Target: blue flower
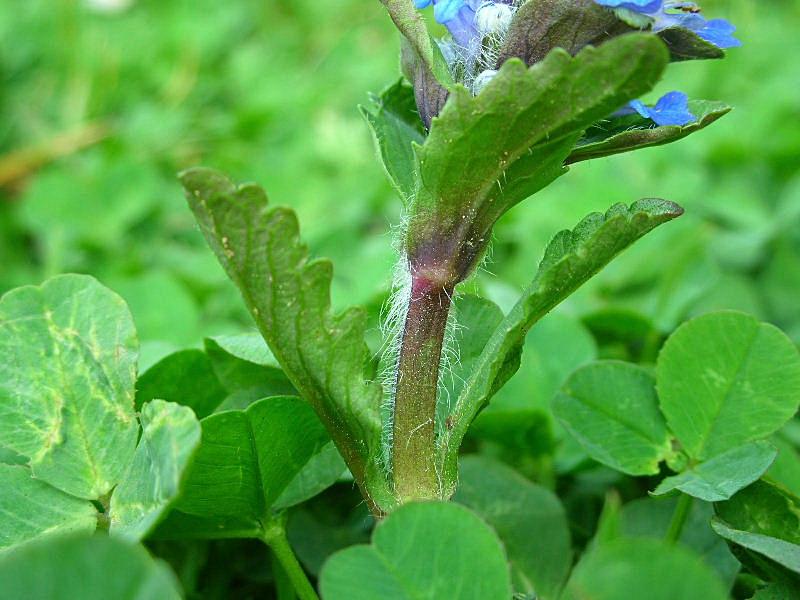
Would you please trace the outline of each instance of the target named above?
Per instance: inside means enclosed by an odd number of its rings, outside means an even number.
[[[728,48],[741,46],[741,42],[733,36],[736,28],[726,20],[722,19],[707,20],[699,14],[699,8],[696,3],[670,0],[594,0],[597,4],[611,8],[624,9],[643,16],[650,20],[654,32],[674,27],[679,27],[692,31],[703,39],[720,48]]]
[[[683,126],[696,121],[697,117],[689,111],[687,95],[681,92],[675,91],[666,94],[658,100],[654,107],[650,107],[638,100],[631,101],[628,106],[617,112],[616,116],[621,116],[636,113],[655,122],[659,126],[675,125]]]
[[[733,34],[737,28],[725,19],[717,19],[707,20],[700,15],[695,13],[674,14],[666,13],[662,10],[657,16],[652,29],[657,32],[670,27],[681,27],[692,31],[706,41],[722,49],[742,46],[741,41],[735,38]]]

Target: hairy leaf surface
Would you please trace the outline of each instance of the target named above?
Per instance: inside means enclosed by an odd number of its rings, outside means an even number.
[[[540,61],[554,48],[561,48],[574,55],[588,45],[596,46],[614,37],[634,30],[612,13],[592,0],[527,0],[516,12],[497,62],[498,67],[511,57],[521,58],[526,64],[531,65]]]
[[[236,186],[221,174],[207,169],[194,169],[181,174],[190,205],[208,242],[231,278],[239,288],[263,336],[294,386],[313,407],[323,421],[362,490],[373,504],[390,503],[385,477],[377,465],[377,457],[381,456],[381,430],[380,409],[382,391],[379,383],[364,381],[364,367],[368,359],[368,351],[363,339],[366,317],[362,309],[352,309],[336,316],[330,313],[330,287],[332,268],[328,261],[310,260],[305,246],[300,243],[296,215],[286,208],[269,208],[264,191],[254,185]]]

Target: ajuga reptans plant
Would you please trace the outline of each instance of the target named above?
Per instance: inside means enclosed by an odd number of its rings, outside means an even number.
[[[254,555],[252,544],[211,540],[260,540],[270,548],[272,578],[257,576],[258,589],[281,598],[318,599],[306,570],[314,574],[324,600],[428,597],[438,600],[620,600],[648,591],[655,598],[710,600],[737,598],[794,598],[800,569],[800,504],[794,447],[776,433],[790,434],[800,401],[800,355],[794,342],[773,326],[734,310],[701,315],[664,337],[651,324],[611,315],[627,345],[631,328],[642,346],[640,363],[559,356],[564,372],[526,373],[532,404],[523,411],[483,410],[521,366],[524,338],[536,326],[531,365],[549,349],[571,344],[544,316],[639,238],[684,212],[669,200],[647,198],[588,215],[572,229],[558,232],[530,263],[530,282],[508,312],[464,288],[488,255],[495,225],[507,212],[584,161],[677,141],[721,118],[730,108],[673,90],[650,102],[648,95],[670,62],[720,58],[738,42],[729,22],[706,18],[695,3],[654,0],[382,0],[399,32],[402,73],[361,109],[403,210],[393,243],[398,253],[390,298],[384,303],[382,352],[366,345],[367,312],[360,308],[331,312],[331,262],[310,258],[293,211],[271,205],[258,185],[239,185],[210,169],[191,169],[180,176],[199,226],[250,310],[259,332],[208,338],[202,347],[176,351],[143,370],[134,320],[123,299],[87,275],[62,275],[0,297],[0,598],[179,598],[177,581],[136,542],[173,561],[190,597],[206,597],[198,582],[215,597],[248,595],[237,583]],[[354,500],[350,474],[375,520]],[[531,480],[553,483],[560,496]],[[773,465],[784,441],[788,451]]]
[[[698,6],[691,2],[590,0],[416,0],[381,0],[400,33],[403,77],[362,107],[386,171],[403,204],[404,218],[397,245],[400,253],[392,304],[387,311],[387,376],[376,376],[364,341],[365,313],[357,308],[331,315],[329,296],[331,263],[309,258],[292,211],[268,206],[265,194],[256,185],[236,185],[214,171],[196,168],[181,175],[192,209],[217,256],[242,293],[266,341],[292,383],[320,416],[374,514],[381,515],[410,500],[450,498],[457,486],[457,454],[470,422],[518,368],[525,333],[543,316],[639,237],[683,213],[678,205],[662,199],[646,199],[588,216],[572,230],[558,233],[546,249],[532,283],[490,337],[465,380],[447,394],[442,391],[447,332],[458,325],[452,306],[459,285],[474,273],[489,249],[493,226],[507,211],[565,174],[575,163],[676,141],[711,124],[730,110],[720,102],[690,99],[678,90],[667,94],[651,105],[639,99],[654,87],[670,62],[724,57],[723,49],[738,45],[729,22],[705,19]],[[423,14],[428,8],[448,32],[441,40],[432,37]]]

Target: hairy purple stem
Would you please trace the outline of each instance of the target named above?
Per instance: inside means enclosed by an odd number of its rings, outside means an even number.
[[[420,275],[413,275],[409,302],[404,327],[395,385],[392,468],[395,491],[401,502],[440,498],[440,488],[435,466],[436,446],[435,423],[439,373],[443,344],[451,301],[452,286],[443,286]]]

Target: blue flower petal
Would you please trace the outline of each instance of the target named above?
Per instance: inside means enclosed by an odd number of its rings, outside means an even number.
[[[651,108],[645,107],[648,117],[660,126],[674,125],[683,126],[698,120],[696,116],[690,112],[688,104],[688,96],[682,92],[674,91],[666,94],[659,99],[654,107]]]
[[[465,0],[439,0],[434,2],[434,14],[435,18],[438,23],[446,24],[456,18],[461,10],[461,9],[465,7]]]
[[[698,36],[722,49],[741,46],[742,42],[733,36],[737,28],[725,19],[714,19],[705,22],[702,28],[695,30]]]
[[[653,31],[657,32],[672,27],[679,27],[692,31],[705,40],[722,49],[741,46],[741,42],[732,35],[737,28],[725,19],[717,19],[707,20],[698,13],[672,13],[661,10],[654,16]]]
[[[473,41],[480,39],[480,34],[475,23],[475,19],[476,11],[468,6],[463,6],[454,17],[445,23],[454,40],[461,46],[469,49],[474,46]]]
[[[415,0],[415,5],[417,9],[421,9],[425,8],[431,4],[433,0]]]
[[[598,4],[606,7],[627,9],[638,13],[651,14],[661,9],[662,3],[663,0],[593,0]]]
[[[652,110],[639,100],[633,100],[627,105],[637,113],[644,118],[650,118],[650,111]],[[623,116],[627,114],[633,114],[628,110],[623,109],[617,113],[619,116]]]

